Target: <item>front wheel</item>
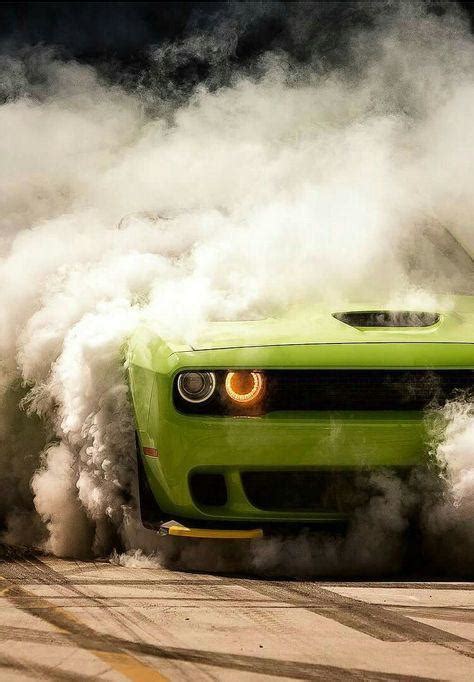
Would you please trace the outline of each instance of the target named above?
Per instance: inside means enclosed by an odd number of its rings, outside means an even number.
[[[143,526],[152,529],[157,530],[163,521],[163,515],[154,495],[147,478],[141,452],[141,448],[138,436],[136,433],[136,449],[137,465],[138,487],[138,501],[141,519]]]

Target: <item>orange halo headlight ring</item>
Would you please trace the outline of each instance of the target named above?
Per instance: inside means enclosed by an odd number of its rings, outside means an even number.
[[[249,405],[258,402],[263,396],[265,388],[265,380],[262,372],[254,371],[239,370],[237,371],[231,371],[227,372],[225,380],[225,389],[229,398],[236,403]]]

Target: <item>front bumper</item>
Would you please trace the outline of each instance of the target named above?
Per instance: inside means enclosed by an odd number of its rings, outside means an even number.
[[[218,521],[274,522],[295,521],[337,521],[345,516],[339,512],[286,509],[262,509],[252,504],[244,488],[241,475],[247,472],[318,471],[390,468],[407,469],[417,465],[424,459],[425,426],[420,413],[276,413],[260,417],[241,417],[237,418],[188,416],[181,415],[168,406],[154,424],[149,423],[147,429],[139,429],[140,452],[148,481],[158,505],[166,515],[199,520]],[[191,481],[196,473],[221,474],[225,480],[226,500],[224,504],[208,505],[200,503],[193,495]]]
[[[200,522],[259,523],[341,521],[341,513],[330,510],[271,508],[262,509],[251,503],[242,483],[242,474],[251,471],[285,472],[292,471],[364,470],[393,467],[406,470],[426,461],[427,452],[424,414],[414,411],[273,412],[260,417],[238,417],[191,415],[180,414],[173,406],[172,391],[173,379],[177,372],[192,367],[223,368],[334,367],[472,368],[472,345],[415,343],[321,345],[308,347],[260,348],[173,353],[159,344],[139,342],[129,354],[129,372],[130,388],[144,470],[157,505],[167,518],[190,519]],[[222,474],[227,494],[225,504],[211,505],[197,503],[190,488],[191,477],[197,472]]]

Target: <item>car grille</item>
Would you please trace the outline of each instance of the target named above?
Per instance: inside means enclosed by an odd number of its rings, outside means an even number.
[[[211,400],[202,404],[192,404],[182,400],[175,390],[174,395],[175,405],[179,411],[195,414],[258,415],[279,411],[341,411],[420,410],[441,405],[460,393],[470,393],[474,388],[474,370],[407,370],[403,369],[391,370],[369,369],[357,370],[335,369],[316,369],[312,370],[265,370],[266,390],[264,399],[257,406],[233,405],[223,390],[226,371],[216,371],[217,393]]]
[[[198,506],[224,506],[227,501],[227,488],[224,475],[221,473],[203,473],[199,472],[193,474],[190,479],[190,489],[193,500]]]
[[[319,370],[306,372],[283,372],[276,377],[270,379],[270,399],[271,409],[289,409],[334,410],[416,410],[425,408],[434,403],[442,403],[454,395],[456,390],[468,390],[473,387],[474,377],[472,371],[380,370]]]
[[[337,513],[348,513],[367,503],[371,496],[378,493],[377,479],[372,476],[373,472],[359,469],[353,470],[263,471],[241,472],[242,487],[249,501],[254,507],[266,511],[277,511]],[[408,468],[393,470],[386,475],[396,475],[401,479],[408,478],[412,469]]]

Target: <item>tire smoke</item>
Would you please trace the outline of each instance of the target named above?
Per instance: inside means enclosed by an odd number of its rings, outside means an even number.
[[[113,84],[91,67],[60,59],[50,49],[34,48],[0,56],[0,181],[0,509],[6,542],[32,545],[60,556],[104,556],[121,547],[150,549],[136,519],[134,428],[128,402],[124,348],[136,325],[146,323],[163,336],[189,343],[213,320],[275,315],[293,305],[317,301],[372,300],[376,290],[379,304],[418,304],[422,310],[434,310],[444,293],[474,293],[473,276],[452,252],[430,253],[418,241],[426,226],[446,225],[473,254],[474,177],[474,45],[466,18],[453,6],[439,16],[414,2],[375,12],[371,26],[348,31],[345,62],[326,66],[316,44],[303,64],[281,50],[269,51],[241,72],[230,66],[224,30],[219,23],[218,51],[212,51],[212,33],[195,34],[182,44],[154,50],[154,77],[145,88]],[[356,515],[346,539],[304,536],[291,540],[276,538],[252,549],[248,570],[257,572],[375,574],[402,568],[405,536],[412,514],[417,514],[426,560],[438,570],[470,571],[474,560],[474,419],[472,399],[462,398],[438,410],[430,439],[435,479],[402,484],[387,473],[373,478],[375,493]],[[170,63],[194,53],[213,55],[216,65],[211,78],[186,92],[173,90],[168,79]],[[204,543],[200,549],[163,549],[165,561],[224,569],[236,565],[232,547],[216,557]],[[305,41],[304,26],[293,19],[292,34]]]

